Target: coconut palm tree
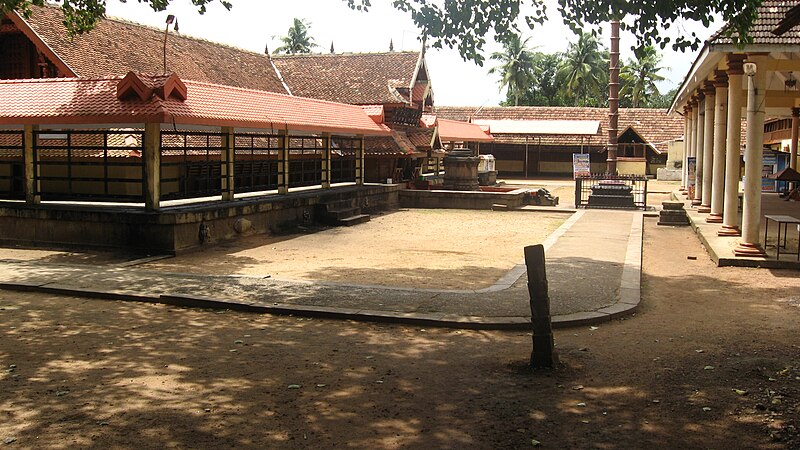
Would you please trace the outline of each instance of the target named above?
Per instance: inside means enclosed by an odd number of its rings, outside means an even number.
[[[283,45],[276,49],[275,53],[293,54],[304,53],[310,53],[312,49],[319,46],[314,41],[313,37],[309,36],[310,23],[302,19],[295,18],[293,22],[293,26],[289,28],[287,35],[280,38]]]
[[[500,90],[507,87],[509,98],[514,98],[514,106],[519,106],[519,99],[524,93],[532,80],[533,74],[533,51],[526,46],[530,38],[528,38],[523,41],[520,36],[515,34],[510,37],[503,45],[504,50],[501,52],[494,52],[489,58],[499,62],[499,65],[489,70],[489,73],[499,73],[501,77],[500,82]]]
[[[588,99],[593,98],[597,101],[601,100],[608,69],[608,61],[607,52],[603,50],[597,39],[590,33],[581,33],[576,42],[569,44],[568,50],[564,54],[557,73],[565,97],[575,99],[581,99],[582,106],[586,106]]]
[[[622,67],[620,76],[622,80],[621,96],[628,101],[632,107],[639,107],[648,105],[654,100],[658,99],[660,95],[656,82],[666,79],[657,73],[663,69],[660,65],[661,57],[653,46],[646,46],[635,51],[636,60],[630,60]]]

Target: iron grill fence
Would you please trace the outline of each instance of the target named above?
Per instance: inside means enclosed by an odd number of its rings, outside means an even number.
[[[350,138],[338,137],[333,139],[332,144],[331,167],[331,183],[356,182],[356,153],[361,144],[361,140],[356,138]]]
[[[33,132],[34,194],[40,196],[42,200],[77,200],[129,202],[144,202],[144,194],[143,130],[74,130],[64,131],[41,130]]]
[[[279,135],[239,133],[235,135],[234,176],[234,188],[236,193],[240,193],[273,190],[278,189],[278,159],[279,151],[283,146],[284,137]]]
[[[289,168],[289,187],[299,187],[321,185],[322,181],[322,159],[326,146],[325,138],[321,137],[291,137],[290,135],[288,148]]]
[[[16,200],[24,199],[25,195],[24,188],[25,181],[24,174],[24,134],[22,131],[10,130],[0,130],[0,198]]]
[[[227,145],[227,134],[207,132],[183,131],[174,131],[161,133],[161,199],[165,200],[186,199],[221,195],[222,190],[221,173],[221,156]]]
[[[645,210],[647,206],[647,177],[639,175],[593,174],[575,177],[575,206],[589,208],[632,209],[637,208]]]

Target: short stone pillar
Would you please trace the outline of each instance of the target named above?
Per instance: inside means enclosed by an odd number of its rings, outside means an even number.
[[[680,201],[664,201],[662,204],[662,210],[659,215],[658,225],[673,226],[689,226],[689,220],[684,207],[684,203]]]
[[[461,150],[453,150],[443,159],[445,172],[443,184],[445,190],[479,191],[478,166],[480,158],[472,155],[471,150],[467,149]]]

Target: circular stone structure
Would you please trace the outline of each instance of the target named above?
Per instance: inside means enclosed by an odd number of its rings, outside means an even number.
[[[480,159],[478,156],[473,156],[471,150],[467,149],[452,150],[443,160],[444,168],[445,172],[444,177],[443,186],[445,190],[479,191],[478,166]]]

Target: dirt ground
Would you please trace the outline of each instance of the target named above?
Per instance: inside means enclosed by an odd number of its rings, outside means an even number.
[[[375,216],[369,222],[353,227],[309,228],[289,235],[260,235],[220,244],[180,256],[142,265],[140,268],[182,273],[257,275],[287,280],[343,282],[349,284],[448,289],[478,289],[490,286],[523,259],[522,247],[541,242],[568,218],[568,214],[530,212],[507,212],[439,209],[411,209]],[[383,279],[374,279],[379,270]]]
[[[633,448],[800,448],[800,337],[800,272],[714,267],[690,229],[657,227],[654,219],[646,219],[643,264],[643,304],[635,316],[594,327],[559,330],[554,333],[562,365],[555,371],[529,371],[525,365],[531,350],[531,334],[516,332],[479,332],[305,319],[0,291],[0,439],[6,448],[451,448],[511,449],[533,447],[626,449]]]

